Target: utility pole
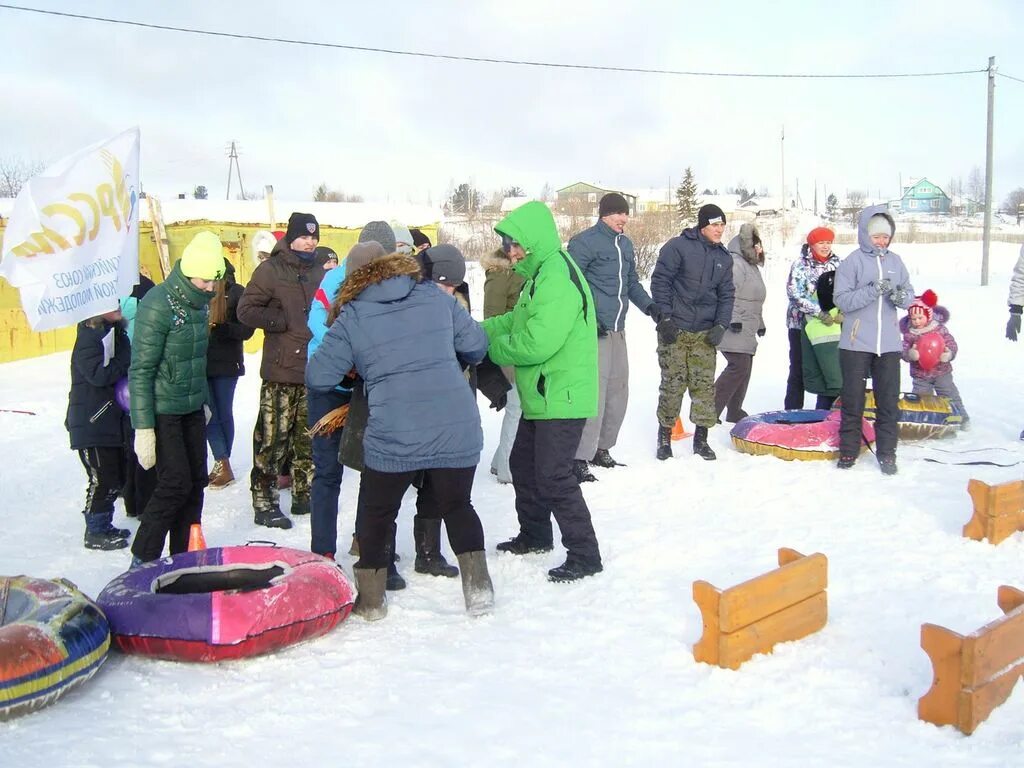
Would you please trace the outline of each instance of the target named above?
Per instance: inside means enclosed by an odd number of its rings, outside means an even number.
[[[226,200],[230,200],[232,172],[236,172],[238,179],[239,188],[244,199],[245,194],[241,176],[239,163],[238,161],[239,157],[236,145],[236,141],[232,140],[228,151],[229,165],[229,170],[227,184]]]
[[[986,143],[986,167],[985,212],[983,234],[983,246],[981,276],[981,286],[987,286],[989,277],[989,259],[991,235],[993,177],[993,153],[995,66],[995,56],[989,57],[988,70],[987,130]]]
[[[817,181],[815,178],[814,183],[814,215],[817,216],[819,215],[818,200],[818,188]]]
[[[782,243],[784,247],[786,243],[786,228],[785,224],[786,212],[785,174],[785,161],[784,144],[785,134],[783,125],[781,131],[780,144],[781,166],[781,191],[782,213],[783,222],[782,231]]]

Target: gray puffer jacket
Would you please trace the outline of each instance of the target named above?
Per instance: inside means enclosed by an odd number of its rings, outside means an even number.
[[[458,359],[474,365],[484,358],[488,344],[486,333],[457,300],[432,283],[420,283],[420,267],[415,258],[400,253],[375,260],[348,275],[338,296],[344,307],[305,368],[306,386],[321,393],[332,390],[354,368],[365,381],[369,412],[363,445],[366,466],[377,471],[394,473],[436,468],[463,468],[477,465],[483,442],[479,411]]]
[[[839,349],[879,354],[892,352],[902,353],[902,334],[898,326],[897,307],[891,300],[889,293],[878,294],[875,284],[886,278],[893,288],[900,286],[906,289],[906,300],[898,306],[906,310],[913,301],[915,294],[906,268],[901,258],[895,252],[875,248],[867,232],[867,223],[874,214],[885,215],[895,233],[895,225],[884,204],[866,208],[861,213],[858,226],[859,248],[847,256],[837,267],[835,280],[834,301],[844,315]]]
[[[744,222],[739,232],[729,243],[728,248],[733,258],[733,279],[735,294],[731,324],[718,347],[719,351],[736,353],[755,354],[757,347],[757,331],[764,327],[762,312],[767,293],[760,268],[763,263],[763,256],[759,256],[754,249],[755,242],[760,242],[760,236],[753,224]],[[736,323],[742,324],[739,331],[732,330]]]

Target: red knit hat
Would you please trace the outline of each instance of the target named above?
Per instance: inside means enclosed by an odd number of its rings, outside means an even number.
[[[807,243],[812,246],[820,242],[828,241],[833,243],[835,239],[835,235],[834,231],[826,227],[815,227],[807,236]]]
[[[932,290],[928,289],[920,296],[915,298],[914,302],[908,307],[908,313],[911,317],[917,314],[923,314],[928,322],[932,322],[933,310],[937,303],[937,296]]]

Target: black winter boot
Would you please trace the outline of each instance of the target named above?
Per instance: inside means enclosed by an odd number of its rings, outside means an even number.
[[[292,528],[292,521],[287,517],[283,513],[277,506],[262,510],[255,511],[254,521],[256,525],[272,528],[284,529],[285,530]]]
[[[548,580],[554,582],[566,582],[575,581],[585,577],[593,575],[602,571],[603,567],[600,561],[594,562],[583,559],[569,553],[566,560],[562,565],[548,571]]]
[[[517,555],[533,554],[538,553],[546,553],[552,551],[553,547],[552,543],[539,543],[530,541],[521,533],[509,540],[498,544],[495,549],[500,552],[506,552]]]
[[[290,511],[291,515],[293,516],[310,515],[311,510],[309,497],[297,497],[293,496]]]
[[[597,479],[589,470],[588,461],[576,459],[573,462],[573,473],[578,483],[590,482],[597,481]]]
[[[877,459],[882,473],[886,475],[895,475],[898,471],[896,460],[896,456],[893,454],[888,454],[884,455],[878,455]]]
[[[459,569],[449,564],[441,553],[440,545],[441,519],[424,519],[417,516],[414,520],[414,536],[416,551],[414,567],[415,572],[435,576],[441,576],[453,578],[459,575]]]
[[[122,535],[123,529],[118,529],[111,527],[110,529],[98,532],[91,533],[87,531],[84,536],[84,547],[89,549],[110,551],[125,548],[129,546],[128,535],[130,535],[130,531],[126,532]]]
[[[462,583],[467,613],[473,616],[479,616],[489,613],[493,607],[494,599],[493,587],[488,570],[484,551],[473,551],[457,555],[462,572]]]
[[[383,569],[370,569],[354,568],[353,573],[355,578],[358,594],[352,613],[368,621],[375,621],[385,618],[387,614],[387,603],[385,587],[387,579],[387,571]]]
[[[657,451],[656,455],[658,460],[665,460],[673,456],[671,444],[671,435],[672,427],[667,427],[659,426],[657,442]]]
[[[617,466],[625,466],[611,457],[610,452],[606,449],[598,449],[595,454],[590,463],[605,468],[613,468]]]
[[[396,564],[392,561],[388,567],[386,573],[386,589],[389,591],[397,591],[405,589],[407,585],[404,579],[397,570]]]
[[[693,453],[706,460],[716,460],[717,456],[707,443],[708,429],[707,427],[696,426],[693,441]]]

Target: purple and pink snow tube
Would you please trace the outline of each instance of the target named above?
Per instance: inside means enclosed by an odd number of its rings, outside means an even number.
[[[242,658],[263,653],[327,633],[351,613],[356,591],[340,567],[331,561],[309,552],[271,546],[232,546],[182,553],[147,564],[120,575],[106,586],[97,600],[109,621],[114,642],[122,651],[173,660],[214,661]]]
[[[840,412],[821,410],[784,410],[764,413],[743,418],[733,428],[730,433],[734,446],[741,452],[757,455],[772,455],[787,460],[820,460],[837,458],[839,453],[839,436]],[[862,418],[862,451],[876,439],[873,424]]]

